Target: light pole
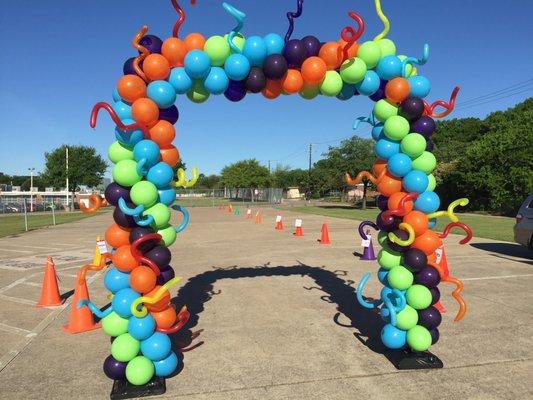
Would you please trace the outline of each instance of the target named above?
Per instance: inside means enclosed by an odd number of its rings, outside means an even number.
[[[28,168],[29,172],[30,170],[30,212],[33,212],[33,190],[32,192],[33,186],[33,173],[35,170],[35,168]]]

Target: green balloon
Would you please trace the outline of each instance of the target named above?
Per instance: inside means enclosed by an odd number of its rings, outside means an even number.
[[[102,329],[108,336],[116,337],[125,333],[128,332],[128,319],[120,317],[117,313],[113,311],[108,315],[101,320]]]
[[[195,80],[191,89],[187,92],[187,96],[192,102],[197,103],[202,103],[206,101],[209,97],[209,93],[205,88],[202,81],[200,80]]]
[[[430,290],[426,287],[420,284],[416,284],[408,288],[406,294],[406,299],[408,304],[412,307],[417,310],[421,310],[426,308],[430,306],[432,301],[432,296]]]
[[[389,118],[398,114],[398,107],[384,99],[381,99],[375,103],[374,107],[373,112],[376,118],[381,122],[385,122]]]
[[[401,141],[401,151],[407,155],[412,158],[416,158],[420,156],[424,151],[426,147],[426,139],[421,134],[417,133],[410,133],[404,137]]]
[[[310,100],[315,98],[319,93],[319,86],[317,85],[309,85],[304,83],[303,87],[302,88],[299,93],[301,97],[307,100]]]
[[[325,76],[319,86],[320,91],[323,95],[332,97],[337,95],[341,91],[343,84],[342,79],[338,72],[331,70],[332,71],[327,71]]]
[[[414,278],[412,273],[404,267],[399,265],[394,267],[390,269],[389,273],[387,275],[387,279],[391,287],[395,289],[401,290],[405,290],[409,288],[413,283]]]
[[[168,225],[170,218],[170,212],[167,206],[161,203],[157,203],[143,212],[142,215],[145,216],[151,215],[154,220],[151,225],[156,228],[159,229]]]
[[[397,320],[396,327],[406,331],[412,328],[417,324],[418,320],[418,314],[416,310],[409,305],[405,305],[404,309],[397,314]]]
[[[357,57],[362,59],[365,63],[368,69],[374,68],[378,63],[381,57],[381,50],[379,45],[374,41],[368,41],[361,44],[357,52]]]
[[[401,257],[401,253],[393,251],[389,249],[384,248],[378,252],[377,258],[378,264],[384,269],[389,270],[395,267],[400,265]]]
[[[131,360],[136,357],[139,352],[140,348],[140,342],[132,337],[129,333],[123,333],[116,338],[111,345],[111,354],[117,361],[126,362]]]
[[[393,41],[389,39],[385,38],[377,41],[377,43],[381,51],[381,58],[391,55],[395,55],[396,51],[396,47]]]
[[[340,70],[340,75],[343,81],[350,84],[354,84],[360,82],[364,77],[366,73],[367,69],[365,62],[361,58],[355,57],[347,60],[342,63]]]
[[[393,115],[386,119],[383,131],[387,137],[393,140],[401,140],[409,134],[410,126],[409,121],[403,117],[397,115]]]
[[[144,385],[150,381],[154,375],[155,369],[153,362],[145,356],[138,356],[129,361],[125,371],[128,382],[132,384],[137,386]]]
[[[176,231],[174,227],[170,225],[169,225],[157,231],[157,234],[161,235],[162,239],[161,241],[164,246],[168,247],[172,245],[175,242],[177,235]]]
[[[233,44],[235,44],[240,50],[242,53],[244,46],[245,42],[245,38],[240,32],[233,37]],[[228,36],[228,34],[226,34],[225,33],[224,38],[227,42]],[[232,51],[231,49],[231,53],[234,53],[233,49]]]
[[[432,152],[424,151],[419,157],[415,158],[412,162],[412,170],[420,170],[428,174],[432,173],[436,166],[436,159]]]
[[[414,350],[420,352],[428,350],[432,343],[432,338],[430,332],[424,326],[417,325],[407,331],[407,342],[409,346]]]
[[[112,172],[113,180],[120,185],[130,187],[141,180],[142,176],[137,173],[137,165],[136,161],[132,160],[120,160],[114,167]]]
[[[120,142],[116,141],[109,146],[108,151],[108,158],[115,164],[122,160],[126,160],[128,159],[132,160],[134,159],[133,155],[133,151],[127,147],[123,146]]]
[[[204,45],[204,50],[208,56],[211,62],[211,66],[222,66],[230,54],[230,47],[228,42],[225,38],[221,36],[215,35],[207,39]]]
[[[378,236],[378,242],[383,248],[387,242],[388,236],[388,232],[384,231],[379,231]]]
[[[436,179],[434,175],[433,174],[429,174],[428,177],[429,182],[427,187],[426,190],[427,191],[434,191],[434,190],[436,187]]]
[[[132,186],[130,192],[130,197],[133,203],[137,205],[142,205],[146,208],[150,207],[155,204],[158,198],[158,194],[157,187],[152,183],[148,181],[141,181]]]

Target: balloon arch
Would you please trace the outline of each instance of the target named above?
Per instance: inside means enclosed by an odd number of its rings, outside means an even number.
[[[358,26],[343,28],[337,41],[322,42],[313,35],[291,40],[295,20],[302,14],[303,0],[297,0],[297,12],[288,12],[289,28],[284,38],[277,34],[244,37],[240,32],[244,24],[245,14],[225,2],[222,6],[237,22],[229,34],[205,37],[194,32],[181,39],[178,34],[186,16],[176,0],[171,1],[179,16],[173,28],[173,35],[163,41],[155,35],[146,35],[148,28],[144,25],[131,42],[140,55],[127,59],[113,95],[114,104],[97,103],[92,110],[90,125],[95,128],[99,110],[106,110],[117,126],[115,130],[116,141],[109,147],[108,155],[113,164],[113,181],[106,190],[105,199],[114,207],[114,222],[106,232],[107,243],[113,248],[112,265],[104,279],[105,286],[113,295],[111,306],[103,311],[86,301],[80,303],[102,319],[103,330],[112,337],[111,354],[104,362],[104,372],[110,378],[128,387],[148,389],[173,373],[180,360],[172,350],[169,335],[181,329],[190,318],[186,307],[177,312],[170,303],[169,288],[180,281],[170,264],[171,254],[168,248],[188,223],[188,213],[182,206],[173,206],[176,187],[191,187],[197,179],[196,167],[190,181],[179,168],[176,181],[174,171],[180,160],[178,149],[172,145],[179,114],[174,103],[178,94],[185,94],[194,103],[203,103],[211,95],[223,95],[232,102],[240,101],[249,93],[260,93],[270,100],[282,95],[298,94],[308,100],[320,95],[346,100],[356,95],[368,96],[375,103],[370,117],[359,117],[353,129],[361,122],[371,124],[377,159],[371,172],[363,171],[354,178],[346,174],[347,185],[358,185],[364,178],[376,185],[379,192],[378,205],[381,211],[376,222],[366,221],[359,227],[371,226],[379,230],[378,278],[384,286],[378,300],[370,302],[361,295],[371,273],[364,274],[357,289],[356,298],[364,308],[377,308],[385,322],[380,338],[387,348],[405,354],[398,368],[442,368],[440,360],[427,351],[438,339],[442,313],[438,283],[449,282],[456,286],[453,295],[460,306],[455,321],[464,317],[466,306],[460,295],[463,283],[449,275],[442,240],[454,226],[463,229],[468,236],[460,242],[465,244],[471,237],[470,229],[459,221],[454,212],[455,206],[468,204],[467,198],[451,203],[447,211],[438,211],[440,203],[433,174],[436,164],[431,137],[436,127],[434,119],[446,116],[453,110],[458,87],[453,90],[450,101],[425,102],[431,87],[428,79],[419,74],[416,67],[427,63],[430,46],[424,45],[421,58],[396,54],[396,45],[385,37],[389,30],[389,22],[377,0],[374,7],[385,28],[373,40],[357,43],[365,28],[363,19],[355,12],[348,13]],[[176,228],[169,224],[171,206],[183,214],[182,223]],[[441,235],[432,230],[441,215],[452,221]],[[87,210],[97,210],[100,199]]]

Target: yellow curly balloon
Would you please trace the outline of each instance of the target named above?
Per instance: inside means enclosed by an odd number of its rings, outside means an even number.
[[[399,228],[404,231],[408,232],[409,236],[407,240],[403,240],[398,237],[394,232],[389,232],[388,237],[390,241],[401,246],[405,247],[410,245],[414,242],[415,238],[415,234],[414,230],[410,224],[401,222],[399,225]]]
[[[384,27],[383,31],[379,34],[372,40],[376,41],[382,39],[387,35],[390,29],[390,23],[388,19],[383,12],[381,8],[380,0],[375,0],[375,4],[376,12],[382,23],[383,23]]]
[[[177,187],[189,188],[195,185],[199,176],[197,167],[193,167],[192,170],[192,179],[190,180],[186,180],[185,173],[184,169],[179,168],[177,172],[178,180],[174,182],[174,186]]]
[[[466,206],[469,202],[470,201],[466,198],[461,198],[456,200],[449,204],[447,211],[438,211],[427,215],[428,219],[437,218],[437,217],[446,216],[453,222],[459,222],[459,218],[455,215],[455,208],[458,206]]]
[[[135,317],[141,318],[147,315],[148,311],[144,304],[145,303],[149,304],[153,304],[159,301],[163,296],[168,289],[181,281],[182,277],[175,277],[160,287],[155,293],[153,297],[144,296],[136,299],[132,302],[131,307],[131,312]],[[142,303],[143,304],[140,310],[139,310],[138,306]]]

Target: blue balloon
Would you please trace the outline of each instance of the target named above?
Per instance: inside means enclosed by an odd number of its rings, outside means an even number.
[[[113,90],[112,97],[115,102],[121,101],[122,100],[120,96],[116,87]]]
[[[429,229],[433,229],[436,225],[437,220],[435,219],[437,218],[433,218],[429,219],[428,223],[428,227]]]
[[[129,288],[129,274],[124,272],[120,271],[113,267],[110,267],[106,273],[104,279],[104,285],[110,292],[115,293],[125,288]]]
[[[414,204],[414,209],[429,214],[434,212],[438,210],[440,206],[440,198],[435,192],[431,191],[427,191],[420,194],[416,200]]]
[[[140,348],[143,355],[153,361],[159,361],[164,359],[170,355],[171,349],[171,341],[167,335],[159,332],[155,332],[148,338],[142,341],[141,340]]]
[[[179,67],[171,69],[170,75],[168,79],[169,82],[173,87],[177,94],[184,94],[188,92],[192,88],[193,82],[183,67]]]
[[[267,55],[267,46],[264,40],[259,36],[249,36],[245,41],[242,54],[248,59],[251,66],[260,67],[262,66],[263,62]]]
[[[371,132],[373,140],[377,141],[385,137],[383,131],[384,127],[383,123],[379,123],[372,128],[372,132]]]
[[[428,79],[423,76],[418,75],[407,78],[410,86],[410,96],[423,98],[427,96],[431,89],[431,85]]]
[[[402,61],[398,57],[393,55],[389,55],[380,59],[376,68],[376,71],[380,78],[385,80],[389,80],[395,77],[402,76],[402,69],[403,71]]]
[[[381,333],[381,337],[383,344],[387,347],[391,349],[399,349],[405,346],[406,342],[406,331],[399,329],[395,327],[390,324],[386,324],[382,329]]]
[[[138,129],[130,131],[124,131],[116,127],[115,130],[115,136],[118,141],[123,145],[132,149],[139,141],[143,140],[144,136],[142,130]],[[124,125],[134,124],[136,122],[132,119],[124,119],[122,121]]]
[[[155,165],[159,161],[160,155],[160,150],[158,145],[154,141],[145,139],[146,140],[142,140],[135,145],[133,149],[133,153],[134,159],[138,162],[143,159],[145,160],[144,167],[149,168]]]
[[[353,97],[356,93],[356,89],[354,85],[352,84],[343,83],[343,84],[342,88],[340,92],[336,97],[341,100],[347,100]]]
[[[171,206],[174,202],[176,199],[176,190],[172,188],[168,187],[168,188],[158,190],[159,200],[159,201],[167,206]]]
[[[244,79],[248,76],[250,69],[250,63],[244,55],[240,54],[231,54],[227,59],[224,65],[224,69],[228,77],[232,80],[236,81],[240,81]]]
[[[391,140],[387,138],[382,138],[375,143],[374,150],[377,157],[384,160],[388,160],[392,155],[399,153],[400,149],[400,142],[398,141]]]
[[[403,153],[399,152],[391,156],[388,160],[387,166],[389,172],[393,175],[397,177],[403,177],[409,173],[412,169],[412,162],[409,156]]]
[[[146,175],[146,179],[155,185],[159,189],[167,188],[170,184],[174,176],[172,168],[167,164],[163,162],[159,162],[149,169]]]
[[[176,92],[172,84],[164,80],[157,80],[148,84],[147,89],[147,97],[154,101],[158,106],[160,108],[167,108],[173,105],[176,99]]]
[[[136,292],[130,288],[126,288],[120,290],[114,295],[111,303],[113,310],[123,318],[128,318],[132,316],[131,309],[131,305],[134,300],[140,297],[140,294]]]
[[[156,323],[152,315],[148,313],[145,317],[140,318],[133,316],[129,319],[128,324],[128,331],[132,337],[140,341],[149,338],[155,331],[156,327]]]
[[[424,192],[427,188],[429,181],[428,176],[423,171],[417,170],[413,170],[405,175],[402,182],[404,190],[407,192],[411,192],[420,193]]]
[[[122,101],[118,101],[114,103],[112,107],[115,112],[120,119],[123,120],[128,119],[132,119],[131,108],[131,106]]]
[[[387,276],[389,271],[385,269],[381,268],[378,271],[377,276],[379,281],[384,285],[388,285],[388,283]]]
[[[217,95],[225,92],[229,85],[229,79],[225,72],[223,68],[219,67],[212,67],[208,75],[205,79],[203,83],[205,88],[209,93]]]
[[[359,82],[355,84],[355,87],[360,94],[367,96],[369,96],[373,94],[379,89],[380,85],[380,79],[376,72],[372,70],[368,70],[365,74],[364,78]]]
[[[211,67],[210,60],[208,56],[204,51],[198,50],[193,50],[188,52],[184,59],[184,67],[185,71],[189,77],[194,78],[203,78],[207,76]]]
[[[264,37],[264,41],[267,49],[267,55],[276,54],[281,54],[284,48],[285,43],[283,38],[277,34],[273,33],[269,33]]]
[[[155,369],[155,375],[159,377],[166,377],[170,375],[174,372],[178,365],[178,358],[172,350],[169,356],[161,360],[153,362]]]

